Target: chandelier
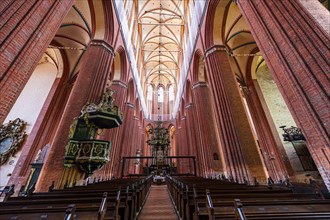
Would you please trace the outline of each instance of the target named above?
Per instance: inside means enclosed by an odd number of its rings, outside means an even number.
[[[284,125],[279,127],[282,128],[284,132],[284,134],[282,134],[283,138],[284,141],[288,141],[290,142],[302,140],[305,140],[305,138],[303,134],[301,129],[293,126],[289,127],[291,128],[286,128],[286,126]]]

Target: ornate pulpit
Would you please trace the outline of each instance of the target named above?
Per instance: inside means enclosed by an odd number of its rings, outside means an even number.
[[[99,169],[111,159],[109,159],[111,144],[109,141],[97,139],[97,135],[104,129],[109,129],[117,127],[121,124],[123,119],[122,114],[118,107],[113,105],[114,100],[112,96],[115,91],[107,90],[104,94],[99,104],[88,103],[82,108],[80,116],[74,120],[71,126],[69,136],[69,142],[66,148],[66,153],[64,158],[65,162],[64,163],[65,167],[77,166],[88,176],[92,175],[95,170]]]

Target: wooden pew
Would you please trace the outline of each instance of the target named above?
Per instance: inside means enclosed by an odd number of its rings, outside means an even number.
[[[203,216],[199,216],[198,220],[199,219],[237,219],[241,220],[250,219],[330,219],[330,202],[326,200],[298,201],[290,200],[292,201],[273,201],[265,202],[267,201],[258,202],[252,201],[241,203],[240,199],[236,199],[232,202],[213,203],[210,195],[208,193],[206,203],[207,201],[207,211],[203,210],[200,210],[200,215],[203,211]]]
[[[15,218],[22,217],[22,219],[32,219],[39,215],[47,216],[47,220],[51,216],[58,218],[63,216],[66,209],[67,205],[73,203],[75,206],[75,216],[80,216],[81,219],[83,215],[85,219],[103,219],[104,217],[108,217],[112,219],[120,219],[115,217],[118,216],[120,205],[120,190],[118,190],[116,196],[110,199],[108,197],[107,193],[105,192],[102,197],[97,196],[93,197],[77,198],[64,198],[66,197],[53,198],[48,200],[44,199],[40,200],[31,199],[14,201],[16,200],[9,201],[5,203],[0,203],[0,207],[1,211],[0,215],[0,219],[11,218]],[[110,203],[109,200],[113,200]]]
[[[213,180],[204,180],[198,179],[195,181],[191,178],[184,178],[185,183],[173,178],[168,178],[167,181],[170,193],[180,216],[183,220],[196,219],[234,219],[236,213],[236,219],[244,219],[239,217],[240,212],[249,219],[271,219],[272,215],[279,219],[296,219],[300,218],[313,219],[325,219],[329,218],[329,212],[330,208],[329,200],[323,200],[319,194],[306,193],[302,194],[294,194],[291,189],[280,187],[274,187],[262,186],[258,187],[235,184]],[[200,185],[193,187],[189,186],[189,183],[197,183]],[[244,204],[243,208],[239,209],[239,204]],[[242,199],[238,202],[233,202],[238,198]],[[205,193],[206,187],[211,189]]]
[[[109,181],[81,187],[74,187],[70,189],[53,190],[48,193],[33,193],[29,196],[8,198],[7,202],[0,203],[0,219],[20,219],[38,219],[42,218],[47,219],[61,219],[65,218],[69,219],[73,216],[82,219],[121,219],[128,220],[136,218],[136,212],[141,209],[138,199],[144,200],[151,185],[151,178],[150,178],[132,181],[131,179],[127,181],[123,180]],[[131,187],[127,186],[119,189],[116,187],[126,185],[128,184],[132,184],[135,186]],[[72,204],[73,205],[70,210],[67,206]],[[69,214],[65,211],[71,210]]]

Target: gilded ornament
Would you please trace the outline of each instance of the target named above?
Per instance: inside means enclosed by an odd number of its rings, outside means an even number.
[[[22,146],[26,136],[26,133],[23,131],[25,127],[26,123],[22,119],[16,118],[15,120],[11,121],[10,121],[6,124],[0,126],[0,165],[1,165],[5,164],[10,157],[15,154],[19,147]]]

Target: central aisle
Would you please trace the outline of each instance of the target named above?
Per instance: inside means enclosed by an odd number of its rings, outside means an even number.
[[[147,199],[141,212],[138,218],[138,220],[177,220],[178,218],[177,216],[169,195],[166,185],[152,185]]]

